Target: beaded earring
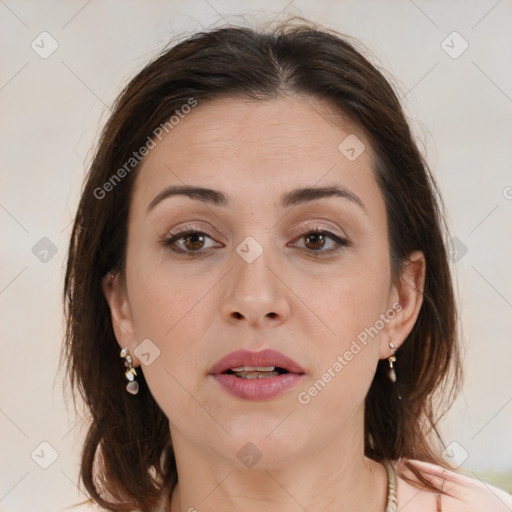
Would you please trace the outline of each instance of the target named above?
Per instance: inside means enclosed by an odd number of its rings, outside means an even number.
[[[139,383],[135,379],[137,373],[133,365],[133,361],[131,356],[127,348],[123,348],[120,353],[120,357],[125,359],[124,364],[125,368],[127,368],[125,372],[125,376],[128,382],[126,386],[126,390],[130,393],[134,395],[138,394],[139,388]]]
[[[388,375],[390,380],[394,383],[396,382],[396,373],[393,364],[396,360],[396,356],[394,354],[389,357],[388,356],[389,366]],[[389,346],[392,350],[396,349],[395,345],[390,341],[389,342]]]

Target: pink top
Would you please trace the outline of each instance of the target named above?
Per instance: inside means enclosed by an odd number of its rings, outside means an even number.
[[[397,491],[398,511],[404,512],[512,512],[512,496],[503,490],[478,479],[447,470],[440,466],[415,460],[407,460],[421,470],[425,478],[450,495],[442,495],[438,493],[423,491],[406,482],[401,478],[397,478]],[[404,474],[416,480],[410,470],[406,468],[403,462],[395,462],[395,467],[398,477]]]

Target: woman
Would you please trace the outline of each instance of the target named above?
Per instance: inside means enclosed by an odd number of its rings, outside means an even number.
[[[111,511],[327,510],[404,511],[511,510],[512,497],[503,491],[452,471],[440,454],[444,448],[435,428],[442,408],[456,395],[461,375],[457,341],[456,311],[445,245],[446,234],[437,187],[413,139],[397,97],[382,74],[343,36],[298,18],[266,31],[231,26],[197,34],[162,53],[133,79],[119,97],[104,130],[83,191],[72,234],[65,283],[67,334],[63,353],[72,383],[80,391],[92,415],[82,455],[81,478],[93,502]]]

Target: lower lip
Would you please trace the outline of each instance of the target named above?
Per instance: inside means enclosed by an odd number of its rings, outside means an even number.
[[[227,392],[237,397],[250,400],[263,400],[273,398],[296,386],[303,376],[302,374],[288,373],[276,376],[256,379],[247,379],[241,378],[228,374],[217,374],[212,376]]]

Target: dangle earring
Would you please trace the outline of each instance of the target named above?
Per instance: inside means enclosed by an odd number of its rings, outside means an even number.
[[[389,367],[388,374],[390,380],[394,383],[396,382],[396,373],[393,364],[396,360],[396,357],[393,353],[388,359],[389,363]],[[389,342],[389,346],[392,350],[396,349],[395,345],[390,341]]]
[[[396,361],[395,351],[390,357],[388,357],[389,365],[388,376],[394,385],[395,384],[397,379],[396,374],[393,363],[396,362]],[[393,344],[390,339],[389,344],[389,346],[392,350],[396,351],[396,348],[394,344]],[[398,399],[401,400],[402,398],[400,394],[396,388],[396,386],[394,386],[396,390],[396,394]]]
[[[125,376],[128,381],[126,386],[126,390],[130,393],[134,395],[138,394],[139,388],[139,383],[135,379],[137,373],[133,365],[133,361],[131,356],[127,348],[123,348],[120,353],[120,357],[125,359],[124,366],[127,368],[125,372]]]

